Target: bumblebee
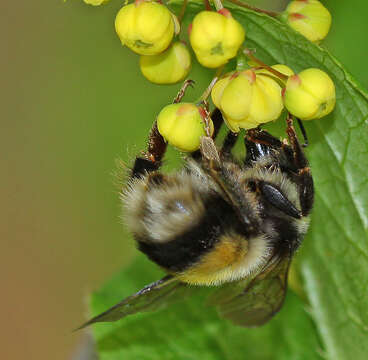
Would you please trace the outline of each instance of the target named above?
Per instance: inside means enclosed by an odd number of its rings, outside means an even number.
[[[122,194],[125,209],[127,226],[133,234],[140,251],[166,271],[168,275],[158,281],[147,286],[86,323],[82,327],[98,322],[111,322],[137,312],[155,310],[161,306],[169,304],[188,294],[192,294],[202,287],[212,287],[214,291],[208,301],[209,305],[216,306],[221,316],[238,325],[250,327],[264,324],[281,309],[286,292],[288,269],[294,253],[300,245],[307,230],[313,203],[313,181],[308,163],[295,132],[291,116],[287,116],[287,130],[288,140],[281,141],[265,131],[258,128],[247,131],[244,141],[246,149],[246,159],[237,159],[230,153],[239,135],[229,132],[220,149],[213,143],[224,119],[217,108],[212,114],[215,130],[213,137],[202,137],[200,149],[189,156],[182,171],[172,174],[162,174],[160,168],[167,144],[158,131],[156,122],[150,132],[147,151],[136,158],[127,187]]]

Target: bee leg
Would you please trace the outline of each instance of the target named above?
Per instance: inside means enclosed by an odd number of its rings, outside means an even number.
[[[302,147],[304,147],[304,148],[309,146],[309,142],[308,138],[307,133],[302,122],[299,118],[296,118],[299,127],[304,139],[304,144],[303,142]]]
[[[290,145],[293,151],[294,164],[298,170],[302,169],[308,166],[308,162],[306,157],[305,156],[296,134],[293,124],[293,119],[291,114],[288,114],[287,119],[286,117],[287,127],[286,131],[290,142]]]
[[[249,166],[252,162],[264,157],[270,155],[272,150],[280,150],[283,145],[281,141],[273,136],[267,132],[259,129],[252,129],[247,131],[247,134],[244,140],[247,152],[246,153],[245,164]]]
[[[293,119],[291,114],[288,114],[286,119],[287,123],[287,132],[290,143],[290,146],[293,152],[293,159],[297,172],[297,182],[300,189],[299,194],[302,213],[304,216],[309,214],[312,209],[313,204],[314,192],[314,188],[313,181],[308,161],[302,149],[302,145],[299,143],[293,124]]]
[[[224,121],[223,118],[221,111],[217,108],[212,112],[211,117],[214,127],[214,132],[212,137],[215,139],[216,138],[221,127]]]
[[[150,172],[157,171],[160,167],[162,163],[162,159],[166,151],[167,145],[164,139],[159,132],[157,125],[157,121],[155,121],[152,127],[149,135],[147,151],[142,153],[142,156],[138,156],[135,161],[131,175],[132,178],[141,177]],[[193,87],[194,81],[192,80],[186,80],[183,84],[175,98],[174,97],[173,103],[179,103],[182,99],[185,94],[186,90],[189,86]]]
[[[187,88],[190,86],[191,87],[193,87],[195,83],[195,81],[193,80],[187,79],[189,80],[185,80],[178,93],[176,97],[174,98],[173,103],[175,104],[180,102],[184,96]]]
[[[142,155],[137,157],[132,170],[131,177],[141,177],[150,172],[157,171],[160,167],[162,163],[161,161],[166,151],[167,145],[164,139],[159,132],[157,126],[157,122],[155,121],[152,127],[149,135],[148,146],[147,151],[142,153]]]
[[[224,157],[228,157],[230,154],[232,149],[236,143],[236,142],[238,138],[238,133],[234,133],[231,131],[229,131],[226,136],[222,145],[222,147],[220,151],[221,156]]]
[[[214,131],[212,137],[214,139],[216,138],[221,127],[223,123],[223,118],[221,112],[217,107],[211,114],[211,118],[214,126]],[[201,154],[200,150],[197,150],[191,153],[191,157],[196,160],[200,160],[201,158]]]

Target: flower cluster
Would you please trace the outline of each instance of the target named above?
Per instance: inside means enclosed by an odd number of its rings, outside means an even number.
[[[122,43],[140,56],[140,68],[142,73],[150,82],[158,84],[171,84],[179,82],[186,78],[191,68],[191,57],[189,49],[185,42],[179,39],[181,28],[179,19],[159,0],[134,0],[134,2],[126,5],[121,8],[116,16],[115,25],[116,32]],[[196,14],[188,29],[190,44],[199,63],[207,68],[217,68],[224,65],[231,59],[235,58],[245,39],[245,28],[232,16],[231,12],[223,7],[220,0],[213,0],[216,11],[205,10]],[[279,14],[279,18],[312,41],[319,42],[327,35],[331,24],[331,16],[327,9],[317,0],[292,0],[283,13]],[[109,0],[83,0],[88,4],[96,6],[107,2]],[[183,15],[187,2],[183,1]]]
[[[242,128],[247,129],[254,128],[261,124],[278,119],[283,109],[283,105],[281,93],[282,89],[277,80],[262,69],[262,70],[249,69],[241,72],[235,72],[217,82],[212,91],[212,98],[213,102],[222,112],[225,120],[228,126],[232,131],[237,132]],[[285,72],[292,72],[288,67]]]
[[[174,14],[162,3],[148,0],[136,0],[135,2],[122,7],[118,13],[115,20],[115,28],[122,44],[141,56],[140,61],[140,67],[143,74],[149,81],[159,84],[169,84],[181,81],[186,77],[190,70],[191,66],[191,61],[190,54],[184,42],[177,41],[173,41],[174,36],[180,32],[180,25],[178,20]]]
[[[221,0],[213,0],[214,10],[207,1],[206,10],[197,13],[188,28],[189,42],[197,60],[204,67],[217,69],[214,79],[199,100],[191,103],[175,103],[164,107],[157,117],[157,126],[160,133],[168,143],[183,151],[193,152],[199,148],[201,136],[211,136],[213,132],[213,124],[209,115],[207,98],[211,97],[213,104],[220,110],[229,129],[233,132],[238,132],[242,129],[247,130],[278,119],[285,109],[292,115],[302,120],[318,119],[327,115],[334,109],[336,99],[334,83],[325,71],[315,68],[310,68],[297,73],[284,64],[268,65],[256,58],[250,50],[246,48],[246,30],[233,16],[230,11],[222,6]],[[192,62],[189,48],[183,39],[182,19],[188,2],[184,1],[178,19],[161,0],[134,0],[133,4],[126,3],[118,12],[115,21],[116,32],[122,44],[141,56],[139,63],[142,74],[150,81],[157,84],[173,84],[184,80],[190,71]],[[292,0],[283,13],[279,14],[263,11],[285,22],[312,42],[320,42],[328,33],[331,23],[331,16],[327,9],[317,0]],[[224,66],[235,57],[236,67],[226,66],[228,73],[223,74]],[[109,0],[83,0],[88,4],[99,5]]]
[[[318,119],[328,114],[333,110],[335,103],[335,89],[334,84],[330,77],[322,70],[309,68],[294,76],[293,71],[285,65],[278,64],[271,67],[259,69],[255,68],[229,74],[224,77],[215,84],[211,94],[213,102],[222,112],[225,122],[232,131],[237,132],[241,129],[247,129],[254,128],[261,124],[277,120],[280,116],[284,106],[293,115],[303,120]],[[280,79],[269,71],[276,70],[280,75]]]
[[[172,84],[183,80],[189,73],[191,66],[191,59],[189,50],[184,41],[174,39],[180,32],[180,21],[167,7],[160,2],[149,0],[135,0],[135,2],[122,7],[116,16],[115,28],[122,44],[141,56],[140,61],[140,68],[143,74],[149,81],[159,84]],[[239,22],[234,19],[228,10],[222,8],[217,11],[201,11],[194,18],[188,29],[190,44],[200,64],[209,68],[217,68],[225,64],[236,55],[245,38],[245,31]],[[103,0],[85,0],[101,2]]]

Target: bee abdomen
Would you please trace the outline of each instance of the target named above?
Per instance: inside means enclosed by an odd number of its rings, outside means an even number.
[[[200,219],[193,219],[193,225],[186,228],[186,231],[180,232],[178,228],[178,234],[172,234],[170,239],[164,242],[160,242],[149,236],[149,232],[145,237],[136,236],[139,249],[143,252],[152,260],[162,267],[172,272],[179,272],[184,270],[193,264],[198,262],[200,258],[213,249],[220,240],[223,235],[231,231],[243,231],[242,227],[238,221],[231,206],[221,197],[217,195],[213,195],[204,200],[202,204],[204,209]],[[160,221],[160,219],[156,219],[156,226]]]

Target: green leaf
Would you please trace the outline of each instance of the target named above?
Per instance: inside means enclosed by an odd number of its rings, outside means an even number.
[[[303,244],[298,261],[304,291],[309,301],[309,314],[305,312],[303,302],[290,291],[284,308],[269,324],[259,329],[245,329],[236,327],[218,318],[213,309],[204,307],[197,298],[153,314],[146,314],[129,317],[115,324],[96,325],[94,329],[99,355],[102,360],[123,359],[292,359],[318,359],[320,349],[326,359],[365,359],[368,352],[368,212],[368,106],[367,95],[337,61],[326,50],[312,43],[276,19],[228,4],[233,15],[247,29],[246,45],[257,50],[257,57],[270,64],[285,63],[297,72],[308,67],[317,67],[327,72],[336,84],[337,102],[335,111],[324,119],[305,123],[311,146],[305,151],[310,161],[315,183],[316,196],[311,228]],[[129,269],[121,273],[92,298],[92,311],[95,315],[154,280],[161,276],[154,265],[141,260]],[[185,23],[203,7],[198,3],[191,3],[186,14]],[[271,128],[284,137],[283,123]],[[169,2],[175,10],[179,9],[181,1],[176,0]]]
[[[131,359],[198,360],[222,359],[241,360],[246,356],[250,359],[303,359],[307,360],[320,359],[318,342],[311,319],[305,311],[301,302],[293,292],[289,292],[283,311],[270,323],[261,328],[249,329],[234,326],[227,321],[219,319],[214,309],[203,304],[203,296],[194,297],[189,301],[180,302],[168,308],[155,313],[146,313],[128,317],[122,321],[114,323],[96,325],[94,331],[100,360]],[[152,263],[140,256],[140,260],[119,274],[99,292],[93,295],[92,302],[93,314],[100,313],[119,301],[123,297],[131,294],[148,283],[163,276]]]

